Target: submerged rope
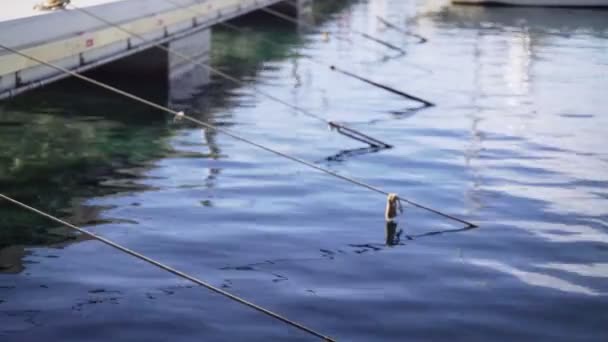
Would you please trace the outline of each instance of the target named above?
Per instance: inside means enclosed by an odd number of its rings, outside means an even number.
[[[10,197],[0,193],[1,198],[36,214],[56,222],[66,227],[70,228],[120,251],[148,263],[172,274],[206,288],[230,299],[260,312],[319,338],[325,341],[335,341],[335,340],[303,325],[278,314],[239,297],[214,286],[200,279],[162,263],[110,240],[95,234],[30,206]]]
[[[195,60],[188,56],[164,46],[158,43],[149,41],[143,36],[95,14],[83,8],[70,4],[70,7],[100,21],[117,29],[144,42],[152,43],[153,46],[183,59],[197,66],[205,69],[240,86],[247,86],[244,82],[228,74],[210,66]],[[345,134],[339,128],[338,132],[347,137],[367,144],[373,147],[388,148],[392,148],[391,145],[360,132],[353,129],[326,119],[305,109],[285,101],[255,87],[252,87],[253,91],[274,101],[290,108],[305,115],[320,121],[328,125],[333,126],[356,133],[357,138],[353,138],[352,135]]]
[[[421,98],[414,96],[393,88],[387,86],[365,78],[348,71],[343,70],[333,65],[330,68],[333,70],[343,74],[361,81],[372,85],[390,92],[403,97],[422,103],[426,107],[430,107],[435,106],[435,104]]]
[[[387,27],[397,31],[405,35],[414,37],[418,39],[419,39],[419,44],[423,44],[427,42],[429,40],[428,39],[420,35],[402,29],[396,25],[383,18],[379,16],[375,17],[383,24]]]
[[[155,103],[91,78],[52,63],[47,62],[18,50],[0,44],[0,48],[16,54],[52,68],[110,91],[147,105],[151,107],[171,114],[178,118],[182,118],[189,121],[224,134],[234,139],[282,157],[337,178],[380,194],[388,195],[388,192],[379,188],[358,180],[345,176],[333,171],[318,166],[310,162],[265,146],[243,137],[227,129],[218,127],[166,107]],[[420,204],[404,198],[400,198],[400,201],[421,209],[431,212],[448,219],[462,223],[470,227],[477,227],[475,224]]]
[[[418,44],[422,44],[427,43],[428,39],[422,36],[412,32],[403,30],[396,25],[389,22],[385,19],[379,16],[376,16],[377,19],[386,26],[399,32],[405,35],[414,37],[418,39],[419,40]],[[289,1],[289,0],[286,2],[288,3],[295,8],[298,9],[298,6],[297,1],[299,0],[293,0]]]
[[[402,55],[406,54],[406,51],[390,43],[380,39],[372,36],[364,32],[353,29],[351,29],[352,32],[368,40],[375,42],[388,48],[397,51]],[[317,28],[310,24],[274,10],[266,7],[267,8],[261,8],[260,10],[277,17],[298,25],[306,26],[310,29],[315,29]],[[345,41],[349,41],[348,39],[338,36],[336,36],[337,39]]]

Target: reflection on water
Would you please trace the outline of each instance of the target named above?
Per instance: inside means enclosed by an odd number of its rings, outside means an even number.
[[[530,285],[551,288],[566,292],[577,293],[592,296],[601,295],[598,292],[588,287],[577,285],[559,278],[540,273],[520,270],[498,262],[485,260],[468,260],[468,262],[474,265],[490,268],[509,274],[517,278],[523,282]]]
[[[116,115],[116,110],[128,103],[122,99],[108,96],[105,92],[93,90],[78,97],[70,96],[75,89],[82,89],[82,85],[72,81],[68,81],[3,104],[0,110],[0,121],[7,124],[1,126],[0,153],[0,186],[3,192],[57,214],[70,207],[71,198],[116,191],[110,187],[98,190],[97,185],[113,178],[134,178],[137,174],[129,175],[129,169],[140,166],[149,159],[163,155],[165,147],[163,139],[166,135],[166,128],[153,124],[162,121],[163,116],[150,111],[143,113],[141,108],[134,107],[128,117]],[[37,244],[48,239],[36,226],[45,226],[49,224],[25,212],[17,211],[6,203],[1,203],[3,228],[0,246],[6,246],[14,243],[23,244]],[[93,215],[85,219],[82,223],[95,219]],[[144,114],[149,124],[142,123]]]
[[[397,222],[391,221],[387,221],[386,224],[386,245],[390,247],[391,246],[399,245],[401,240],[401,236],[403,232],[400,228],[399,230]]]
[[[608,156],[605,151],[608,122],[606,87],[608,28],[605,12],[578,10],[512,9],[443,6],[447,1],[369,1],[316,1],[313,16],[320,29],[311,32],[266,16],[245,18],[237,24],[252,28],[247,34],[217,28],[213,33],[212,65],[247,82],[241,87],[212,76],[210,85],[189,92],[191,98],[169,99],[156,87],[134,87],[143,95],[193,113],[202,120],[231,129],[251,139],[430,206],[478,222],[480,229],[465,229],[408,206],[398,225],[383,221],[385,198],[302,168],[208,130],[202,130],[102,92],[65,82],[1,105],[0,116],[0,188],[17,198],[83,225],[89,229],[338,338],[350,341],[446,340],[487,341],[606,341],[608,238]],[[92,241],[81,241],[28,214],[0,203],[1,240],[5,246],[0,255],[0,334],[2,341],[53,340],[147,340],[306,341],[307,337],[134,261]],[[395,148],[369,154],[315,122],[254,93],[253,86],[329,118],[391,141]],[[400,116],[390,114],[404,107],[402,99],[324,69],[299,55],[309,55],[438,103],[438,107]],[[405,57],[386,59],[386,50],[350,32],[376,29],[374,10],[402,28],[429,37],[427,44],[416,44],[396,30],[380,30],[369,33],[408,51]],[[323,30],[351,39],[324,41]],[[280,48],[266,45],[259,37],[279,41]]]
[[[0,191],[56,215],[69,218],[73,223],[86,225],[100,223],[98,214],[103,209],[80,204],[77,198],[137,189],[134,179],[138,177],[139,168],[145,167],[148,160],[162,156],[166,153],[165,139],[167,132],[165,128],[156,124],[164,117],[155,112],[142,110],[123,100],[93,89],[82,93],[82,85],[74,81],[67,81],[3,104],[0,110],[0,121],[7,124],[0,126]],[[0,268],[14,272],[23,269],[18,261],[24,254],[22,246],[43,245],[52,244],[57,246],[67,240],[80,241],[81,237],[73,236],[68,230],[51,228],[48,221],[24,211],[18,210],[8,203],[2,202],[0,206]],[[116,115],[116,110],[127,104],[131,109],[131,116]],[[78,88],[78,97],[70,96]],[[145,115],[147,124],[141,119]]]
[[[587,265],[583,264],[573,264],[553,263],[549,263],[544,265],[539,265],[539,267],[543,267],[549,269],[561,270],[562,271],[574,273],[583,276],[589,277],[608,278],[608,263],[595,263]]]
[[[479,6],[470,7],[466,6],[445,6],[438,10],[424,13],[422,17],[427,16],[442,25],[449,25],[455,27],[467,29],[481,29],[485,31],[508,30],[523,28],[531,32],[548,35],[555,34],[565,37],[581,33],[604,36],[608,33],[608,28],[605,21],[606,15],[605,11],[589,9],[573,9],[557,8],[549,10],[544,8],[505,7],[491,8]]]

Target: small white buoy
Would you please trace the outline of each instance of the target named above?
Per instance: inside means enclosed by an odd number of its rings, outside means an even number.
[[[178,121],[182,120],[185,115],[186,114],[182,111],[180,111],[176,113],[174,117],[174,122],[178,122]]]

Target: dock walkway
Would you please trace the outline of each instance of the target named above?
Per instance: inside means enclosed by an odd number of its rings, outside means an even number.
[[[206,29],[213,25],[280,2],[280,0],[122,0],[117,1],[99,0],[72,0],[73,4],[109,21],[120,24],[129,31],[145,37],[146,41],[132,37],[128,34],[79,11],[73,9],[49,11],[40,11],[32,9],[39,0],[21,0],[2,5],[0,12],[0,44],[19,50],[42,60],[56,64],[71,70],[82,71],[123,58],[149,48],[155,44],[173,41]],[[0,49],[0,99],[14,96],[22,92],[65,77],[56,70],[25,58]],[[175,44],[188,49],[189,44]],[[192,43],[201,44],[200,37]],[[171,2],[183,4],[181,8]]]

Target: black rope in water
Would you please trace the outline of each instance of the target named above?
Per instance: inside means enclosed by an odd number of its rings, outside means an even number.
[[[323,161],[330,162],[340,162],[346,159],[346,157],[349,157],[373,153],[377,152],[380,149],[376,147],[363,147],[365,148],[360,148],[340,151],[340,152],[334,155],[324,158]]]
[[[405,55],[406,51],[392,44],[374,37],[366,33],[362,32],[354,32],[368,39],[384,46],[390,49],[397,51],[401,53],[401,55]]]
[[[205,69],[240,86],[247,86],[244,82],[228,74],[201,62],[195,60],[188,56],[167,47],[162,44],[149,41],[146,38],[139,34],[124,28],[117,24],[95,14],[83,8],[70,4],[69,5],[71,8],[85,14],[117,29],[131,36],[153,44],[153,46],[183,59],[197,66]],[[339,126],[338,132],[343,135],[350,138],[367,144],[373,147],[391,148],[392,146],[379,140],[350,128],[348,128],[343,125],[338,125],[301,107],[294,105],[275,96],[253,86],[253,91],[274,101],[290,108],[300,113],[320,121],[330,126],[335,125]],[[353,134],[344,134],[345,130]],[[172,0],[165,0],[174,4]],[[353,138],[354,134],[359,138]]]
[[[298,329],[308,333],[325,341],[335,341],[335,340],[303,325],[239,297],[214,286],[204,281],[186,273],[178,270],[119,244],[74,225],[5,195],[0,193],[1,198],[34,213],[53,221],[103,243],[126,254],[148,263],[181,278],[185,279],[189,281],[230,299],[287,324]]]
[[[318,166],[313,163],[304,160],[265,146],[243,137],[227,129],[218,127],[166,107],[147,100],[125,91],[83,75],[55,64],[47,62],[18,50],[5,46],[0,43],[0,48],[54,69],[123,96],[147,105],[151,107],[173,115],[177,118],[182,118],[199,125],[231,137],[234,139],[282,157],[337,178],[372,191],[387,196],[389,192],[361,181],[342,175],[338,173]],[[448,219],[459,222],[471,227],[477,227],[475,224],[406,199],[399,197],[400,200],[415,207],[431,212]]]
[[[392,44],[378,38],[372,36],[364,32],[353,29],[351,29],[352,32],[366,39],[373,41],[386,47],[392,50],[398,51],[402,55],[406,54],[406,51]],[[295,24],[305,26],[312,30],[316,29],[314,26],[285,14],[279,12],[269,8],[261,8],[260,10],[272,15],[280,18]],[[348,41],[349,40],[338,36],[335,37],[340,40]]]
[[[381,84],[362,77],[345,70],[343,70],[337,67],[332,65],[330,68],[335,71],[367,83],[390,92],[412,100],[422,103],[426,107],[430,107],[435,106],[435,104],[421,98],[414,96],[393,88]]]
[[[405,35],[414,37],[418,39],[420,39],[419,40],[418,44],[422,44],[427,43],[428,39],[420,35],[402,29],[396,25],[379,16],[375,17],[383,24],[389,28],[390,28],[399,32]]]
[[[367,143],[372,147],[377,148],[390,148],[393,146],[388,145],[381,141],[375,139],[369,136],[363,134],[355,130],[349,128],[340,124],[334,122],[330,122],[329,125],[330,129],[334,129],[338,131],[338,132],[355,140],[358,140]]]

